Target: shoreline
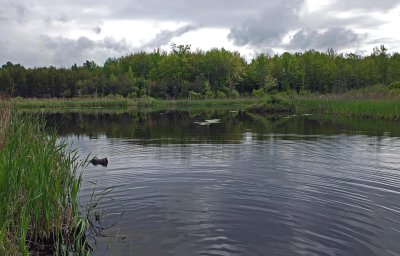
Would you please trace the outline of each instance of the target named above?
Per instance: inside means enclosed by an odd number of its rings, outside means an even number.
[[[147,110],[160,110],[164,109],[169,110],[186,110],[197,109],[201,110],[216,109],[238,109],[251,111],[249,107],[254,106],[261,112],[275,112],[270,110],[276,109],[279,113],[280,103],[273,106],[264,103],[266,98],[249,98],[227,99],[212,99],[190,100],[186,99],[178,100],[164,100],[148,98],[135,99],[117,98],[113,99],[107,98],[75,98],[71,99],[13,99],[9,100],[10,104],[18,109],[40,109],[45,111],[47,109],[67,109],[70,111],[85,109],[96,110],[114,109],[126,110],[130,109]],[[300,114],[307,113],[334,116],[359,117],[373,119],[400,120],[400,98],[351,98],[332,95],[318,96],[278,96],[286,102],[286,109],[288,103],[292,105],[292,112]]]

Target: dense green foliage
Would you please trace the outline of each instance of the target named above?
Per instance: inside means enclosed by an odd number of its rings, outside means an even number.
[[[1,122],[1,130],[7,134],[7,139],[0,139],[0,204],[0,255],[27,255],[31,253],[45,255],[56,253],[67,255],[66,251],[74,252],[79,255],[86,254],[87,248],[85,237],[85,232],[88,225],[88,221],[80,217],[78,206],[78,195],[81,179],[77,171],[80,167],[74,152],[68,153],[66,149],[66,144],[59,142],[56,135],[48,135],[44,130],[39,120],[19,114],[11,115],[9,111],[0,109],[0,115],[7,118],[9,122]]]
[[[121,95],[125,97],[138,98],[144,96],[150,96],[154,98],[171,99],[232,98],[249,95],[261,97],[272,91],[308,91],[322,93],[336,93],[378,84],[398,86],[400,79],[400,53],[389,54],[384,46],[375,48],[372,54],[364,57],[354,54],[338,54],[331,50],[324,52],[310,50],[303,53],[284,53],[280,55],[270,56],[263,54],[259,55],[248,63],[236,52],[232,52],[222,49],[214,49],[207,51],[191,51],[189,46],[173,45],[170,53],[159,51],[134,53],[118,58],[109,58],[102,67],[91,61],[86,61],[82,66],[74,65],[69,68],[44,67],[36,68],[25,68],[18,64],[6,63],[0,70],[0,94],[13,97],[63,97]]]

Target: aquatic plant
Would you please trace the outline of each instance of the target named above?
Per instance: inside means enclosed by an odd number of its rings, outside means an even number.
[[[0,151],[0,255],[6,255],[39,253],[64,254],[71,252],[81,255],[86,254],[90,250],[85,238],[85,232],[87,228],[87,221],[80,217],[78,202],[78,193],[81,183],[80,170],[86,165],[85,161],[79,163],[76,151],[69,151],[65,142],[60,142],[55,133],[48,134],[44,130],[44,125],[37,118],[15,113],[10,115],[9,122],[0,122],[0,130],[5,130],[8,139]],[[7,115],[9,110],[2,110],[2,116]]]

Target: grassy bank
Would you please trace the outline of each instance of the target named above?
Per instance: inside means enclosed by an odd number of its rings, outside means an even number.
[[[178,108],[218,108],[225,107],[238,108],[245,107],[257,101],[251,98],[239,99],[215,99],[193,100],[162,100],[150,98],[128,99],[126,98],[116,97],[114,98],[85,98],[63,99],[12,99],[11,104],[19,108],[36,108],[34,109],[43,108],[106,108],[115,107],[119,108],[136,107],[165,109]]]
[[[118,97],[96,98],[54,99],[15,99],[11,100],[12,105],[25,109],[40,109],[47,108],[69,110],[73,111],[80,109],[92,110],[118,108],[119,110],[130,109],[139,109],[162,110],[173,109],[177,110],[194,109],[208,110],[209,109],[246,109],[250,111],[262,113],[277,112],[288,112],[294,109],[299,113],[316,113],[328,115],[353,116],[365,118],[386,119],[392,119],[396,120],[400,118],[400,89],[381,85],[377,85],[347,92],[343,94],[296,96],[277,95],[260,98],[218,99],[186,100],[162,100],[150,98],[130,99]]]
[[[63,254],[67,251],[81,255],[87,252],[87,246],[85,238],[85,232],[88,225],[86,220],[81,218],[78,207],[78,192],[81,182],[78,172],[81,167],[74,152],[67,152],[66,144],[58,142],[56,135],[49,135],[44,131],[40,121],[31,117],[11,113],[8,108],[0,108],[0,127],[0,255],[23,255],[45,253],[45,255],[52,254]]]
[[[389,86],[377,85],[351,91],[341,94],[335,94],[321,95],[301,96],[294,97],[294,104],[298,113],[313,113],[333,116],[356,117],[375,119],[400,120],[400,92],[398,88],[392,88]]]
[[[329,115],[349,116],[366,118],[381,119],[387,119],[398,120],[400,117],[400,100],[398,99],[385,100],[355,99],[335,98],[337,99],[322,97],[317,97],[313,98],[296,98],[293,103],[296,107],[296,111],[300,113],[315,113]]]
[[[219,108],[236,109],[245,108],[250,105],[256,102],[257,100],[253,98],[240,98],[238,99],[214,99],[192,100],[169,100],[147,99],[140,99],[136,100],[136,106],[141,107],[146,107],[160,109],[210,109],[208,108],[214,109]]]
[[[108,107],[127,107],[129,103],[128,99],[120,98],[84,98],[64,99],[60,99],[56,98],[52,99],[29,99],[31,98],[25,99],[19,98],[17,99],[12,99],[11,104],[19,108],[80,108],[85,108]]]

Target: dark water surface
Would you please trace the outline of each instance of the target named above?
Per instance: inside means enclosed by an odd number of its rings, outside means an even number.
[[[112,191],[103,200],[101,206],[105,211],[102,225],[115,225],[103,232],[107,237],[98,237],[94,255],[400,255],[400,123],[376,121],[321,119],[310,116],[268,117],[240,112],[197,112],[102,113],[90,114],[78,113],[46,114],[49,123],[58,128],[60,134],[72,142],[83,156],[89,153],[108,158],[109,167],[89,166],[84,174],[84,184],[81,193],[82,204],[88,202],[95,181],[97,192],[113,186]],[[220,119],[220,123],[205,125],[197,124],[207,119]]]

